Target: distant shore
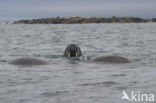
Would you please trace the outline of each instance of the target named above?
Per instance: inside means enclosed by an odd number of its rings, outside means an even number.
[[[114,17],[116,16],[108,18],[100,17],[76,17],[60,18],[61,17],[49,18],[36,19],[28,20],[20,20],[13,23],[22,24],[80,24],[95,23],[141,23],[156,22],[156,18],[150,19],[145,19],[137,17]]]

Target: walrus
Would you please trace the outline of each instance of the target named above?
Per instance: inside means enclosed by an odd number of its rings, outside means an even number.
[[[82,56],[81,50],[79,46],[75,44],[71,44],[67,45],[67,46],[64,52],[63,57],[68,57],[68,58],[72,57],[76,57],[77,58],[81,56]]]
[[[37,58],[19,58],[15,59],[7,62],[10,64],[19,65],[43,65],[50,64],[48,62]]]
[[[90,60],[90,61],[97,62],[103,62],[116,63],[129,63],[133,62],[129,59],[121,56],[100,56],[102,57],[97,57]]]

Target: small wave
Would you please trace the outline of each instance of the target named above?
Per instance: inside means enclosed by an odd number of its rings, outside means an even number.
[[[128,89],[128,87],[115,87],[120,90],[124,90]]]
[[[128,83],[133,83],[134,84],[138,83],[138,81],[133,81]]]
[[[62,58],[64,56],[60,55],[44,55],[45,58],[52,58],[50,59],[54,58],[52,59],[57,58]]]
[[[42,96],[47,97],[51,97],[61,95],[63,95],[70,92],[66,91],[56,91],[54,92],[45,92],[41,94]]]
[[[112,34],[116,32],[108,31],[104,33],[107,34]]]
[[[126,76],[126,74],[113,74],[115,75],[111,75],[116,77],[121,76]]]
[[[43,55],[37,54],[33,54],[33,56],[38,57],[42,57],[51,59],[56,58],[61,58],[63,56],[61,55]]]
[[[86,83],[79,85],[82,86],[97,86],[104,85],[109,87],[110,86],[118,84],[117,83],[112,81],[108,81],[106,82],[102,82],[90,83]]]

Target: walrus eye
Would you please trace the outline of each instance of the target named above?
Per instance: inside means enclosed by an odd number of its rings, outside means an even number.
[[[70,52],[68,52],[68,57],[70,57]]]

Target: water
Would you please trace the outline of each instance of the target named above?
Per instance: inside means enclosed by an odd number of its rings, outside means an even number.
[[[36,66],[25,66],[27,67],[12,65],[2,62],[0,64],[0,102],[3,103],[128,103],[128,101],[121,101],[122,91],[126,91],[129,95],[131,91],[151,94],[156,94],[156,74],[155,76],[156,71],[155,66],[156,68],[156,23],[138,23],[122,24],[118,23],[114,24],[63,24],[53,25],[37,24],[33,25],[16,24],[10,24],[0,23],[0,60],[9,60],[20,57],[37,57],[42,58],[50,62],[50,65]],[[92,58],[105,55],[120,55],[131,59],[134,63],[126,64],[111,64],[107,63],[103,64],[99,63],[93,63],[82,61],[71,61],[61,57],[67,44],[71,44],[69,43],[74,43],[79,45],[81,47],[83,55],[88,58]]]

